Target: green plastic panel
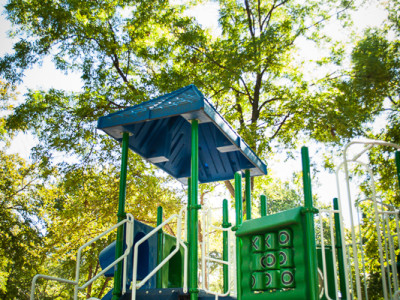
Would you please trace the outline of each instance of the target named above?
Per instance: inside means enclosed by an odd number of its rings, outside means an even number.
[[[306,242],[305,231],[305,218],[303,214],[304,207],[297,208],[251,220],[244,221],[236,233],[236,234],[242,241],[241,260],[241,264],[238,272],[242,273],[241,286],[241,298],[248,300],[266,300],[270,299],[277,300],[295,300],[309,300],[310,291],[307,286],[309,273],[306,269],[306,264],[308,257],[305,246]],[[263,237],[264,243],[260,245],[259,240]]]
[[[162,274],[162,288],[177,288],[183,286],[183,281],[184,259],[184,251],[182,246],[180,246],[180,250],[173,256],[171,260],[164,265],[161,270]],[[175,249],[176,245],[176,238],[164,233],[163,236],[163,260]]]

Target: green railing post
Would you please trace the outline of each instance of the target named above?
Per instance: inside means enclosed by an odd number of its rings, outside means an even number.
[[[336,236],[336,245],[338,261],[339,276],[340,286],[340,290],[342,297],[341,299],[346,300],[346,290],[344,265],[344,261],[342,245],[341,227],[340,222],[340,217],[339,213],[335,213],[334,216],[334,220]],[[339,209],[338,203],[338,199],[334,197],[333,202],[333,206],[334,210],[338,211]]]
[[[235,227],[236,231],[240,226],[242,224],[243,216],[242,192],[242,182],[241,184],[242,177],[240,173],[241,172],[236,172],[235,175],[235,196],[236,218],[236,223]],[[237,271],[236,269],[237,275],[237,300],[241,300],[241,272],[237,270],[241,270],[241,239],[238,237],[236,237],[236,255],[237,267],[236,265]]]
[[[161,228],[157,233],[157,265],[158,265],[162,262],[163,258],[163,231]],[[163,208],[160,206],[158,206],[157,211],[157,226],[159,226],[163,221]],[[160,289],[162,288],[162,269],[161,269],[157,272],[156,287]]]
[[[266,216],[267,214],[267,202],[266,197],[265,195],[261,195],[260,198],[261,207],[260,212],[261,217]]]
[[[122,142],[122,153],[121,162],[120,181],[119,198],[118,211],[118,222],[120,222],[126,218],[125,208],[126,190],[127,168],[128,154],[129,136],[129,132],[124,132]],[[113,295],[112,299],[115,300],[119,299],[122,293],[122,261],[117,264],[117,267],[114,274],[114,286]],[[115,257],[117,259],[123,255],[124,241],[123,242],[124,230],[123,226],[117,229],[117,235]]]
[[[306,242],[307,250],[306,248],[306,253],[308,253],[307,264],[307,269],[309,270],[309,274],[308,283],[310,295],[309,296],[309,300],[319,300],[318,289],[318,282],[317,263],[316,250],[315,239],[314,218],[313,218],[315,210],[313,206],[311,183],[310,164],[309,159],[308,148],[303,146],[301,150],[302,158],[303,183],[305,202],[305,220],[306,226],[305,230]]]
[[[246,209],[246,220],[250,220],[251,218],[251,208],[252,204],[251,197],[251,183],[250,170],[247,169],[245,172],[245,191]]]
[[[229,221],[228,202],[225,198],[223,201],[223,219],[222,226],[223,228],[227,228],[230,226]],[[228,261],[229,250],[228,241],[228,232],[224,230],[223,235],[223,259],[224,261]],[[224,288],[224,292],[225,294],[228,290],[229,284],[229,271],[228,266],[224,264],[223,267]]]
[[[230,227],[229,218],[228,206],[228,202],[225,198],[223,201],[223,216],[222,227],[224,228],[228,228]],[[223,259],[224,261],[228,261],[229,250],[228,239],[228,233],[227,231],[223,231]],[[229,284],[229,268],[228,266],[224,264],[223,267],[223,281],[224,292],[225,294],[228,290]]]
[[[190,300],[198,300],[198,278],[197,274],[198,268],[198,211],[199,207],[198,202],[198,120],[192,120],[191,133],[191,187],[190,208],[189,206],[191,220],[189,245],[190,253]]]
[[[397,170],[397,175],[399,187],[400,187],[400,151],[396,151],[395,154],[395,158]]]
[[[191,200],[191,177],[189,177],[188,180],[188,188],[187,193],[188,191],[187,210],[187,220],[186,224],[187,228],[187,241],[189,244],[190,239],[191,229],[191,216],[191,211],[190,206]],[[188,271],[187,281],[188,289],[190,290],[191,277],[190,276],[190,264],[189,262],[187,273]],[[191,260],[191,255],[189,250],[188,257],[190,263]]]

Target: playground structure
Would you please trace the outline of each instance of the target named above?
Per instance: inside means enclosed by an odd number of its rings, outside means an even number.
[[[98,128],[122,143],[122,153],[118,223],[107,231],[84,245],[78,250],[75,280],[67,280],[44,275],[35,276],[32,283],[31,299],[35,299],[35,286],[38,279],[54,280],[74,286],[74,299],[78,299],[80,292],[101,276],[114,277],[114,287],[101,299],[172,299],[241,299],[245,300],[282,299],[292,300],[343,299],[367,299],[368,272],[364,258],[361,230],[357,230],[359,213],[353,214],[354,209],[362,209],[361,201],[354,202],[350,184],[349,163],[363,164],[369,172],[368,165],[357,160],[373,146],[378,145],[390,146],[400,149],[398,145],[377,141],[365,141],[366,148],[351,159],[347,159],[347,149],[354,144],[349,144],[344,151],[344,160],[337,172],[338,199],[334,200],[334,209],[317,209],[313,206],[308,148],[301,148],[304,192],[304,206],[270,215],[266,211],[266,198],[261,196],[261,218],[252,218],[250,177],[266,175],[267,167],[222,117],[195,86],[191,85],[171,93],[118,112],[99,118]],[[134,219],[134,215],[125,213],[125,202],[128,148],[188,186],[188,206],[163,221],[162,207],[157,210],[157,226],[153,228]],[[364,201],[373,203],[381,270],[383,299],[398,299],[399,289],[396,258],[399,253],[400,234],[398,220],[398,210],[378,199],[374,187],[374,176],[370,173],[372,196]],[[235,225],[229,224],[227,200],[223,200],[223,219],[220,227],[212,225],[211,210],[200,206],[198,202],[198,184],[232,179],[235,183]],[[82,284],[80,269],[81,254],[83,250],[113,230],[117,230],[117,239],[100,253],[99,258],[102,271],[90,280]],[[207,240],[211,231],[223,231],[222,259],[210,256]],[[223,292],[210,288],[209,262],[221,265],[223,270]],[[176,236],[171,236],[163,232],[163,226],[176,221]],[[341,196],[340,170],[343,166],[345,173],[346,197]],[[350,234],[347,233],[343,214],[346,204],[350,215]],[[198,235],[199,211],[201,217],[203,241],[199,252]],[[243,222],[242,177],[244,182],[246,220]],[[400,180],[400,152],[396,151],[397,174]],[[330,237],[325,236],[325,226]]]

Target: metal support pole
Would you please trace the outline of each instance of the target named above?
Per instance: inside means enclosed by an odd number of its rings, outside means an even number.
[[[188,194],[187,207],[188,205],[187,213],[186,218],[187,216],[187,223],[186,221],[187,231],[187,235],[186,239],[189,244],[190,239],[191,229],[191,212],[190,208],[191,198],[191,177],[189,177],[188,180],[188,191],[187,189]],[[187,278],[188,282],[187,281],[188,289],[189,291],[190,289],[190,284],[191,280],[190,271],[190,262],[188,265],[187,275],[188,274]],[[191,254],[189,250],[188,256],[189,258],[189,263],[191,260]]]
[[[251,183],[250,170],[247,169],[245,172],[245,191],[246,209],[246,220],[250,220],[251,218],[251,208],[252,204],[251,195]]]
[[[261,206],[260,213],[261,217],[266,216],[267,214],[267,200],[265,195],[261,195],[260,198]]]
[[[125,208],[126,190],[127,166],[128,156],[129,134],[128,132],[124,132],[122,142],[122,153],[121,162],[120,181],[119,198],[118,211],[118,223],[126,218]],[[122,270],[123,272],[122,261],[117,264],[117,267],[114,274],[114,287],[112,300],[118,300],[122,293]],[[115,255],[115,259],[117,259],[123,255],[124,247],[124,227],[120,226],[117,230],[117,235]]]
[[[157,265],[158,265],[162,262],[163,258],[163,231],[164,230],[160,229],[157,234]],[[157,209],[157,228],[163,221],[163,209],[160,205]],[[160,269],[157,273],[156,283],[156,287],[159,289],[163,288],[162,287],[162,269]]]
[[[395,158],[397,170],[397,175],[399,187],[400,187],[400,151],[396,151],[395,154]]]
[[[239,228],[242,223],[243,217],[242,191],[242,186],[241,182],[242,178],[241,174],[238,172],[236,173],[235,174],[235,196],[236,218],[236,230]],[[241,239],[238,237],[236,237],[236,258],[237,264],[236,268],[237,276],[237,300],[241,300],[241,271],[240,273],[241,265]]]
[[[191,221],[189,240],[190,260],[190,300],[197,300],[199,291],[198,290],[198,273],[197,275],[198,267],[198,211],[199,207],[198,202],[198,120],[192,120],[191,133],[191,191],[190,204],[189,208]]]
[[[342,246],[342,239],[341,232],[340,217],[338,213],[334,213],[334,217],[336,236],[336,246],[338,258],[339,273],[340,289],[342,297],[341,300],[346,300],[346,284],[345,280],[346,280],[344,268],[345,268],[344,263],[343,251]],[[333,202],[333,207],[335,211],[339,210],[338,199],[334,197]]]
[[[226,228],[230,227],[229,218],[228,206],[228,202],[225,198],[223,201],[223,215],[222,228]],[[228,235],[228,231],[223,231],[223,260],[228,262],[229,254]],[[223,279],[224,292],[225,294],[228,290],[229,286],[229,269],[228,265],[223,264]]]
[[[308,280],[309,300],[319,300],[318,289],[318,280],[317,261],[315,239],[314,218],[313,220],[314,210],[312,196],[310,166],[308,148],[303,146],[301,150],[302,158],[303,179],[303,183],[305,202],[305,220],[306,226],[305,230],[307,253],[308,253],[307,262],[307,268],[309,272]]]

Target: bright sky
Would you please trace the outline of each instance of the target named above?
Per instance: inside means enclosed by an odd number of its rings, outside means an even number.
[[[50,59],[45,59],[42,65],[27,71],[23,86],[19,88],[21,96],[28,89],[44,89],[55,88],[71,90],[80,90],[81,82],[78,74],[71,74],[67,76],[56,69]],[[355,25],[354,29],[357,35],[360,35],[365,28],[369,26],[380,26],[387,14],[383,9],[378,6],[375,1],[370,1],[370,5],[361,9],[353,14]],[[214,31],[217,31],[218,23],[217,3],[210,3],[210,4],[198,6],[189,13],[196,17],[200,23]],[[292,160],[284,163],[282,161],[268,161],[268,168],[275,174],[282,178],[290,179],[293,171],[299,171],[300,167],[300,160]],[[314,187],[314,191],[321,195],[322,198],[329,202],[336,194],[336,189],[334,176],[321,171],[320,184],[322,188]],[[18,153],[28,160],[30,148],[36,143],[30,135],[21,134],[15,138],[9,151]],[[12,50],[12,40],[7,37],[7,33],[10,29],[10,25],[3,14],[0,17],[0,55],[4,55]],[[349,41],[354,35],[347,31],[342,30],[336,22],[331,22],[327,27],[328,32],[337,40]],[[304,52],[313,57],[320,56],[322,52],[309,44],[308,42],[303,42],[299,46],[304,49]],[[310,153],[312,158],[322,160],[321,155],[316,153],[315,149],[310,144]],[[5,6],[6,0],[0,0],[0,7]]]

